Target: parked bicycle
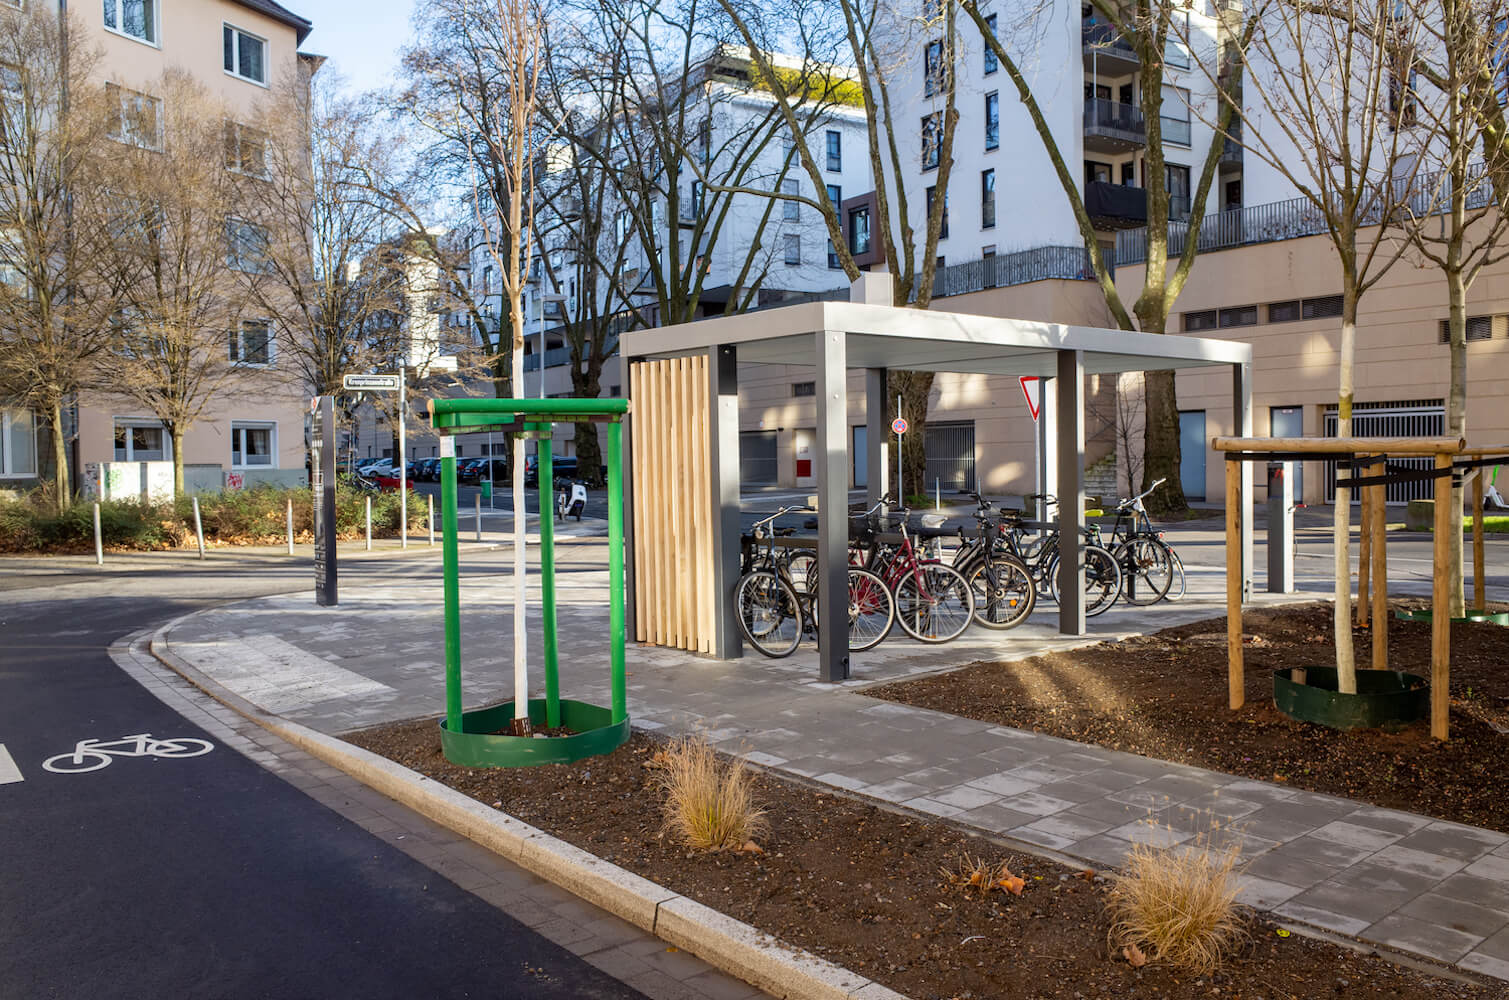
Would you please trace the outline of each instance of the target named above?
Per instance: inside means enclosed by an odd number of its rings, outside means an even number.
[[[907,522],[911,511],[899,507],[882,517],[881,511],[895,500],[889,497],[850,523],[859,564],[883,580],[895,599],[896,621],[909,636],[926,643],[944,643],[957,637],[967,629],[975,614],[975,598],[969,582],[959,570],[939,560],[920,556]],[[948,533],[941,527],[922,527],[915,532],[916,539],[925,540],[942,537]],[[896,534],[882,530],[894,526]]]
[[[1159,478],[1142,494],[1118,501],[1109,545],[1124,576],[1122,598],[1133,605],[1152,605],[1168,596],[1176,576],[1176,556],[1152,523],[1143,501],[1165,482],[1166,478]],[[1182,578],[1182,565],[1178,572]]]
[[[774,522],[789,513],[808,512],[809,508],[784,508],[756,522],[750,535],[744,536],[744,556],[741,576],[735,588],[735,605],[740,629],[753,647],[764,655],[777,659],[794,653],[805,634],[816,634],[818,601],[822,598],[813,573],[804,572],[800,588],[789,571],[789,555],[779,550],[776,539],[793,535],[793,528],[777,528]],[[853,652],[870,649],[884,639],[896,618],[896,606],[892,593],[878,575],[861,567],[848,567],[848,649]]]
[[[1002,529],[1000,519],[991,515],[993,504],[978,493],[973,493],[979,509],[973,514],[978,526],[975,536],[968,539],[963,525],[959,529],[961,544],[952,564],[968,581],[975,600],[974,620],[986,627],[999,630],[1010,629],[1027,620],[1036,605],[1036,591],[1031,568],[1021,559],[996,543]]]
[[[1039,598],[1047,598],[1058,604],[1060,598],[1058,541],[1060,531],[1052,526],[1032,537],[1036,527],[1028,523],[1021,512],[1003,510],[1000,516],[1001,528],[999,539],[1005,550],[1029,566]],[[1085,581],[1085,612],[1087,617],[1094,617],[1110,609],[1121,595],[1122,575],[1116,559],[1100,542],[1098,525],[1084,530],[1083,544]],[[1042,499],[1049,508],[1057,505],[1057,499],[1048,494],[1028,494],[1025,499],[1029,502]]]

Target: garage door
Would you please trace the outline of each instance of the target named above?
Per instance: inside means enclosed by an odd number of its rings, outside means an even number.
[[[1445,433],[1444,403],[1441,399],[1400,402],[1353,404],[1352,431],[1354,437],[1439,437]],[[1393,504],[1405,503],[1411,499],[1428,499],[1433,496],[1434,482],[1429,479],[1415,482],[1397,483],[1385,486],[1386,502]],[[1390,466],[1425,470],[1434,467],[1433,458],[1389,458]],[[1335,497],[1336,469],[1334,461],[1326,464],[1325,500],[1333,504]],[[1336,437],[1339,425],[1337,409],[1331,405],[1324,414],[1325,436]],[[1360,504],[1359,491],[1353,490],[1351,499],[1353,504]]]
[[[740,476],[743,484],[772,485],[777,483],[777,431],[754,431],[740,433]]]
[[[973,421],[942,423],[929,422],[926,428],[926,475],[925,492],[933,491],[935,484],[944,491],[971,491],[975,489],[975,429]]]

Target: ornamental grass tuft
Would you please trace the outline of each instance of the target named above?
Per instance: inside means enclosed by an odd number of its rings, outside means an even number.
[[[765,813],[753,800],[752,787],[753,775],[741,759],[721,760],[703,736],[694,736],[675,741],[656,754],[651,763],[656,782],[666,795],[664,806],[664,831],[678,841],[699,850],[715,851],[743,849],[766,828]]]

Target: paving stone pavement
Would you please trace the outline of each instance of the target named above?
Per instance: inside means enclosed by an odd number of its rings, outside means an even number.
[[[854,677],[840,685],[817,682],[815,654],[807,647],[786,660],[717,661],[663,648],[631,645],[628,660],[630,712],[635,725],[650,730],[704,731],[715,744],[767,767],[973,827],[1023,845],[1115,868],[1134,844],[1238,843],[1243,859],[1242,900],[1293,919],[1509,980],[1509,836],[1499,833],[876,700],[862,694],[865,686],[990,658],[1010,659],[1224,614],[1219,568],[1191,569],[1191,597],[1177,604],[1114,611],[1091,621],[1092,635],[1078,640],[1056,635],[1051,609],[1007,634],[973,629],[956,643],[937,648],[894,638],[855,660]],[[194,614],[166,631],[173,652],[251,700],[268,699],[287,717],[332,734],[443,711],[444,696],[441,609],[438,582],[347,590],[339,608],[318,609],[308,595],[261,599]],[[562,692],[567,696],[607,702],[605,546],[576,545],[559,560]],[[511,580],[500,558],[497,568],[463,578],[463,679],[469,708],[511,696]],[[531,616],[527,631],[537,672],[539,621]],[[1114,692],[1085,691],[1085,698],[1114,697]],[[1281,599],[1259,594],[1254,605]]]
[[[209,697],[149,654],[144,636],[112,646],[111,653],[117,664],[158,698],[226,746],[254,760],[348,820],[398,848],[447,879],[510,915],[536,932],[654,1000],[757,1000],[768,995],[606,912],[400,804],[295,747]]]

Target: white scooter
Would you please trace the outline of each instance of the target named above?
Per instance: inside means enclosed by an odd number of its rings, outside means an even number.
[[[585,486],[579,482],[573,481],[568,488],[563,484],[556,496],[556,512],[557,520],[564,521],[566,517],[574,515],[576,520],[580,521],[584,512],[587,499],[587,492]]]

